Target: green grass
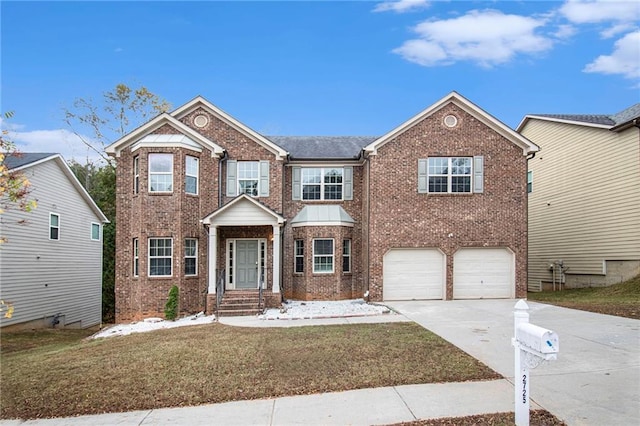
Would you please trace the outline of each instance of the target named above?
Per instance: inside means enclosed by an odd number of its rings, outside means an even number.
[[[60,341],[32,347],[22,333],[3,333],[2,338],[0,416],[4,418],[33,418],[66,416],[193,405],[231,401],[407,384],[495,379],[501,376],[434,334],[413,323],[397,323],[285,328],[238,328],[215,323],[97,340],[81,340],[81,336],[69,337],[59,334]],[[29,349],[19,349],[22,344]]]
[[[528,293],[528,299],[550,304],[594,312],[631,318],[640,319],[640,275],[628,281],[608,287],[599,287],[556,291],[532,292]]]

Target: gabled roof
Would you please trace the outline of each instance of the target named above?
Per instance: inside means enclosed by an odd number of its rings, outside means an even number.
[[[9,170],[15,171],[19,171],[31,168],[48,161],[54,161],[60,168],[74,187],[100,220],[103,223],[108,223],[110,222],[85,189],[60,154],[52,153],[22,153],[19,155],[8,155],[5,159],[5,164]]]
[[[223,121],[274,154],[281,159],[287,158],[287,152],[279,146],[257,132],[237,120],[222,110],[211,103],[201,96],[198,96],[182,106],[171,112],[171,116],[178,120],[199,108],[202,108]]]
[[[243,204],[249,204],[251,208],[258,212],[263,213],[270,218],[274,222],[282,225],[285,221],[284,217],[253,198],[245,194],[241,194],[225,205],[205,217],[202,221],[203,224],[210,224],[215,223],[217,217],[222,216]],[[248,219],[237,215],[237,225],[239,226],[248,224]]]
[[[359,159],[363,148],[375,140],[377,137],[357,136],[266,136],[272,141],[287,150],[292,160],[350,160]]]
[[[529,120],[533,119],[586,126],[606,129],[618,131],[633,125],[634,120],[640,119],[640,103],[637,103],[617,113],[608,115],[604,114],[532,114],[526,115],[518,126],[517,131],[521,131]]]
[[[448,104],[452,103],[477,119],[522,149],[524,155],[539,151],[540,148],[535,144],[474,104],[456,92],[453,91],[432,105],[365,147],[365,152],[373,155],[377,154],[377,150],[396,137],[410,128],[436,112]]]
[[[194,142],[198,143],[202,146],[211,150],[213,155],[222,156],[224,152],[223,148],[199,133],[185,125],[175,118],[167,113],[163,113],[113,143],[105,148],[105,153],[119,157],[121,150],[134,143],[166,124],[170,125]]]

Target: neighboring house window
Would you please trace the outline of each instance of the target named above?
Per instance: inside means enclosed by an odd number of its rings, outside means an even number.
[[[49,230],[49,239],[52,240],[59,240],[60,238],[60,217],[58,214],[50,213]]]
[[[134,171],[134,186],[133,191],[134,189],[134,194],[138,194],[139,192],[139,156],[135,156],[134,159],[133,167]]]
[[[133,276],[137,277],[138,275],[139,277],[139,242],[138,238],[134,238],[133,241]]]
[[[302,168],[302,200],[343,200],[343,168]]]
[[[472,157],[432,157],[428,159],[428,192],[433,193],[472,193],[471,183],[472,173]]]
[[[226,196],[233,197],[244,194],[254,197],[269,197],[269,169],[270,171],[269,161],[265,160],[257,161],[247,161],[227,160],[226,189]]]
[[[304,273],[304,241],[300,239],[296,239],[294,243],[295,245],[294,250],[295,250],[294,254],[295,260],[294,273]]]
[[[91,239],[97,241],[101,240],[100,239],[100,224],[96,223],[92,223],[91,226]]]
[[[199,162],[198,158],[190,156],[186,156],[185,173],[185,192],[188,194],[197,195],[198,193]]]
[[[254,197],[258,196],[259,178],[259,162],[247,162],[243,161],[237,163],[238,183],[238,194],[246,194]]]
[[[172,276],[172,238],[149,238],[149,276]]]
[[[352,272],[351,271],[351,240],[347,239],[343,240],[343,254],[342,261],[343,259],[342,267],[342,271],[346,273]]]
[[[334,241],[331,239],[313,239],[313,273],[334,273]]]
[[[184,255],[185,259],[185,275],[197,275],[197,239],[185,239],[185,251]]]
[[[149,154],[149,192],[173,192],[173,154]]]
[[[532,171],[528,171],[527,174],[527,192],[530,193],[532,192],[533,178],[533,173]]]

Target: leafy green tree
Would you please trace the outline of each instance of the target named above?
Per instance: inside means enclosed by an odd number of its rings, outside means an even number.
[[[75,98],[71,107],[63,108],[65,122],[80,141],[101,158],[104,164],[87,161],[84,165],[73,161],[70,166],[80,181],[110,222],[103,227],[103,322],[112,322],[115,317],[115,291],[116,185],[115,160],[105,154],[104,148],[151,118],[170,109],[170,104],[144,87],[132,88],[122,83],[116,85],[114,89],[106,92],[97,101],[90,98]]]

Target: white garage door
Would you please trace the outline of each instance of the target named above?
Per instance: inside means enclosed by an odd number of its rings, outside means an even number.
[[[514,262],[513,253],[504,248],[465,248],[458,251],[454,256],[453,299],[509,298],[513,297],[515,287]]]
[[[444,255],[438,249],[392,249],[384,255],[383,266],[383,300],[410,300],[443,299],[444,267]]]

